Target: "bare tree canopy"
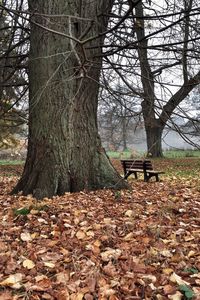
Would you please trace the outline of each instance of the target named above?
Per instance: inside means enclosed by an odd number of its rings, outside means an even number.
[[[162,138],[163,129],[167,126],[179,131],[184,138],[184,135],[176,125],[173,120],[173,116],[178,115],[186,119],[192,119],[189,115],[178,106],[187,98],[189,94],[200,82],[199,63],[199,10],[198,1],[190,1],[154,1],[139,1],[126,19],[125,23],[115,30],[108,38],[104,54],[105,56],[105,67],[103,77],[103,83],[107,88],[107,92],[115,103],[120,102],[120,98],[126,98],[127,105],[123,102],[124,109],[127,110],[127,119],[131,113],[133,117],[139,114],[138,105],[140,105],[145,127],[147,139],[148,153],[154,156],[162,156],[161,138]],[[127,5],[119,3],[114,12],[111,22],[118,20],[120,14],[125,14],[124,10]],[[122,86],[124,93],[120,95],[116,93],[116,86]],[[136,1],[128,1],[130,6]],[[104,93],[104,99],[109,97]],[[130,104],[132,98],[132,109]],[[194,146],[199,147],[196,143]]]

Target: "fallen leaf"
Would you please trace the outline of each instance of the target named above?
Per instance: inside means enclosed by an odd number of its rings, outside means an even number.
[[[104,273],[109,276],[112,277],[116,276],[117,275],[117,271],[115,267],[110,260],[109,263],[105,266],[103,268]]]
[[[107,261],[114,259],[116,260],[120,257],[122,252],[121,251],[120,249],[112,249],[110,248],[104,252],[100,252],[102,253],[100,254],[102,258],[102,260],[106,262]]]
[[[112,219],[110,218],[104,218],[103,221],[106,225],[108,225],[112,223]]]
[[[190,283],[185,281],[178,275],[174,272],[170,277],[170,281],[171,281],[178,284],[178,285],[182,285],[187,284],[185,285],[190,285]]]
[[[35,277],[35,281],[38,282],[44,279],[45,279],[49,278],[45,275],[39,275]]]
[[[100,295],[104,297],[109,297],[115,294],[117,292],[115,290],[109,287],[109,285],[106,285],[100,288]]]
[[[79,230],[76,234],[76,237],[80,240],[81,240],[85,239],[86,235],[85,232],[84,232],[80,230],[80,232]]]
[[[168,295],[168,298],[172,300],[181,300],[183,298],[183,294],[178,291],[173,295]]]
[[[75,295],[74,300],[82,300],[84,296],[84,294],[79,292],[80,293],[78,293]]]
[[[164,293],[165,295],[174,294],[176,291],[176,287],[173,286],[168,284],[169,285],[165,285],[163,288]]]
[[[128,233],[124,238],[123,237],[124,241],[131,241],[132,240],[134,235],[133,232]]]
[[[14,289],[18,289],[22,287],[21,280],[22,282],[23,275],[21,273],[18,273],[11,275],[6,279],[1,282],[0,281],[0,286],[6,286],[4,287],[8,286]]]
[[[198,254],[194,251],[193,250],[189,251],[189,252],[187,256],[188,258],[193,257]]]
[[[95,289],[97,282],[95,277],[91,277],[86,280],[87,286],[90,292],[93,293],[95,292]]]
[[[55,264],[51,262],[44,262],[44,264],[46,267],[53,268],[55,267]]]
[[[141,278],[144,279],[150,280],[151,282],[155,283],[157,280],[156,276],[148,274],[149,275],[141,275]]]
[[[66,271],[62,271],[64,272],[60,272],[56,274],[56,279],[58,284],[59,283],[66,284],[69,280],[70,276],[68,272]]]
[[[22,232],[20,236],[22,241],[28,241],[26,242],[32,241],[32,237],[30,233],[28,232],[24,232],[23,234]]]
[[[167,275],[169,275],[174,272],[174,270],[170,268],[166,268],[162,270],[163,273]]]
[[[70,296],[68,290],[66,289],[63,289],[56,291],[55,296],[56,294],[56,299],[59,300],[70,300]]]
[[[7,291],[1,291],[0,294],[0,300],[13,300],[13,296],[12,296],[11,292]]]
[[[173,256],[171,252],[168,250],[162,250],[164,251],[160,251],[160,254],[165,257],[172,257]]]
[[[27,259],[23,261],[23,267],[28,268],[26,269],[31,269],[35,267],[35,263],[31,260]]]
[[[125,212],[125,216],[130,217],[132,217],[134,213],[133,210],[128,210]]]

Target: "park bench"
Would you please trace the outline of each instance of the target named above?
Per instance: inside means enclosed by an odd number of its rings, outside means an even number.
[[[138,178],[137,173],[143,173],[144,175],[144,181],[146,181],[148,182],[151,177],[155,177],[157,182],[158,180],[159,182],[159,174],[163,174],[165,172],[161,171],[154,170],[152,164],[150,160],[141,160],[135,159],[137,160],[131,159],[123,159],[121,161],[124,172],[124,179],[126,179],[132,174],[134,174],[136,179]]]

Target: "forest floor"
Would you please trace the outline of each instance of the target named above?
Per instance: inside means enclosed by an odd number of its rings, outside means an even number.
[[[74,300],[123,300],[156,299],[160,300],[169,299],[175,300],[184,299],[200,299],[200,163],[199,159],[189,159],[154,160],[155,167],[166,171],[166,175],[161,175],[162,181],[145,183],[141,180],[129,179],[131,189],[118,192],[110,190],[103,190],[92,192],[85,191],[73,194],[67,193],[61,197],[56,197],[38,202],[30,195],[26,197],[21,195],[10,196],[9,193],[15,184],[22,170],[22,166],[0,166],[0,300],[11,300],[24,299],[37,300],[41,299]],[[114,165],[122,173],[120,162],[115,160]]]

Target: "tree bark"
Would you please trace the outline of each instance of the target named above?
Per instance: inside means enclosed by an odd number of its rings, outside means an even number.
[[[160,122],[158,120],[155,125],[154,123],[154,126],[150,126],[146,125],[145,130],[146,128],[147,144],[147,156],[150,157],[163,157],[162,146],[162,139],[163,127],[160,126]]]
[[[29,79],[30,83],[29,120],[29,137],[27,158],[22,176],[12,193],[22,191],[24,195],[31,194],[39,199],[56,195],[61,195],[67,192],[74,192],[86,189],[91,190],[105,188],[126,188],[127,185],[113,167],[105,153],[98,134],[97,122],[98,85],[102,61],[100,57],[101,51],[100,45],[103,41],[103,36],[84,43],[82,41],[97,35],[106,30],[108,19],[102,15],[108,15],[113,4],[112,0],[91,1],[87,0],[75,0],[71,1],[59,0],[29,0],[30,13],[33,13],[31,29]],[[57,31],[63,34],[53,33]]]
[[[145,36],[145,24],[144,19],[143,4],[141,0],[136,6],[135,9],[136,16],[135,29],[138,41],[138,53],[141,71],[141,78],[143,91],[143,95],[142,110],[146,134],[147,140],[147,147],[148,155],[155,157],[163,157],[162,146],[162,135],[164,128],[171,117],[174,111],[178,106],[199,83],[200,81],[200,70],[194,76],[189,79],[187,69],[187,53],[189,30],[189,15],[187,16],[185,21],[184,38],[183,57],[182,61],[183,65],[183,77],[184,81],[183,84],[176,93],[173,94],[163,107],[159,117],[156,115],[155,108],[156,95],[154,83],[156,74],[162,71],[162,69],[165,69],[165,66],[153,72],[152,72],[148,57],[148,41]],[[187,13],[192,10],[192,0],[190,0],[187,5],[186,9]],[[174,66],[181,62],[176,62],[169,66]]]
[[[147,141],[147,156],[158,157],[163,157],[162,146],[162,136],[163,128],[160,121],[155,116],[155,98],[156,100],[154,81],[154,76],[149,63],[147,50],[148,48],[148,42],[145,38],[145,25],[143,17],[144,17],[143,10],[143,4],[141,0],[135,8],[137,18],[136,19],[136,24],[135,28],[137,36],[138,42],[138,52],[141,71],[141,78],[143,90],[143,94],[142,111]]]

